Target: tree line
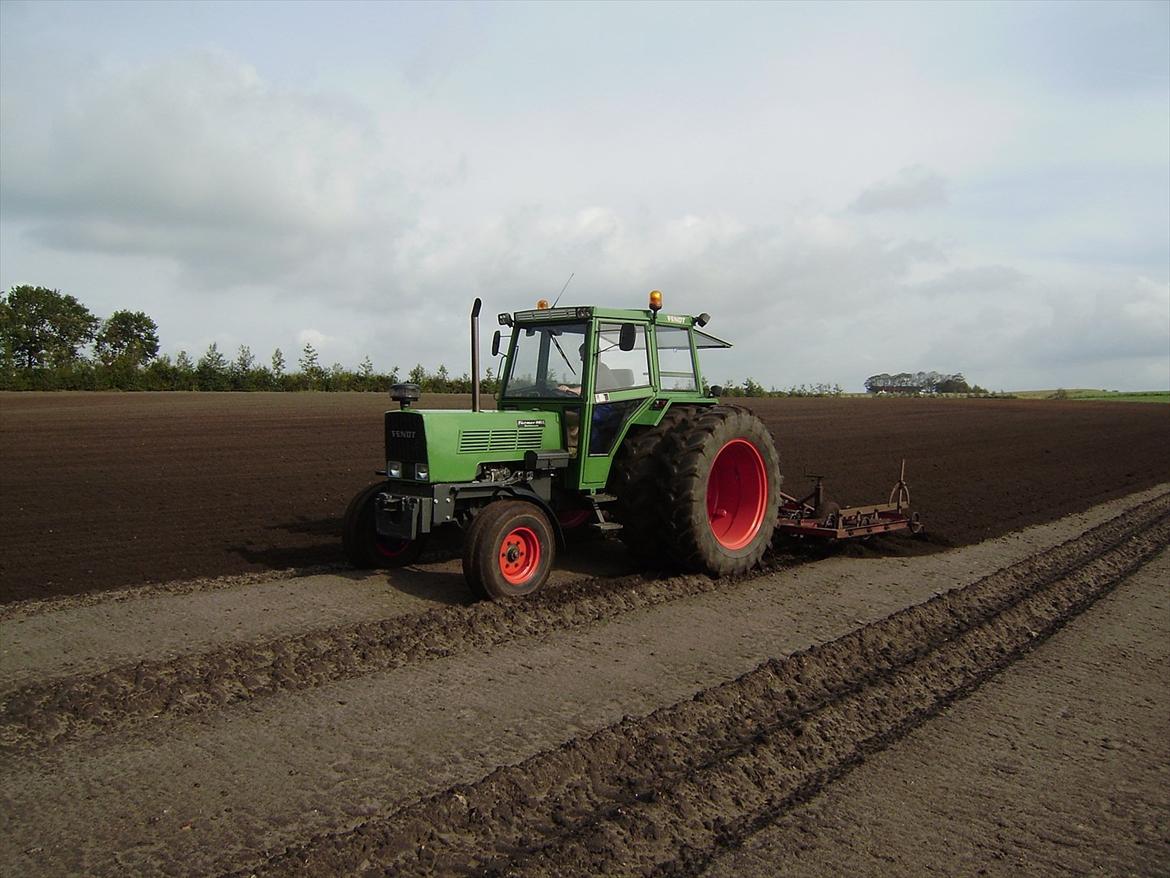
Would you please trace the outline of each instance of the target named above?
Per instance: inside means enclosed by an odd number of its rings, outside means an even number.
[[[947,374],[934,371],[920,372],[882,373],[868,377],[864,384],[866,391],[872,394],[883,393],[901,394],[932,393],[949,394],[948,393],[984,395],[989,392],[977,385],[970,385],[961,373]]]
[[[840,397],[846,392],[839,384],[822,383],[793,385],[786,390],[773,387],[766,389],[753,378],[749,377],[742,382],[732,381],[719,388],[719,397],[755,398],[760,397]]]
[[[292,367],[279,347],[266,359],[259,358],[244,344],[229,358],[214,342],[197,358],[182,350],[174,358],[160,352],[157,323],[143,311],[118,310],[102,321],[74,296],[40,286],[22,285],[0,294],[0,390],[353,391],[384,391],[401,380],[417,384],[424,393],[471,393],[472,381],[467,371],[454,377],[444,364],[432,373],[419,364],[403,374],[397,365],[388,372],[377,372],[367,355],[354,370],[337,363],[324,367],[312,343],[305,343]],[[864,382],[867,392],[987,393],[981,387],[969,385],[961,374],[918,372],[873,375]],[[721,385],[721,397],[833,397],[844,393],[840,385],[823,383],[766,389],[752,377]],[[500,384],[489,365],[479,383],[483,394],[496,394]]]
[[[343,391],[384,391],[402,379],[419,385],[423,392],[471,393],[472,381],[467,373],[454,377],[443,364],[433,374],[419,364],[402,375],[397,365],[388,372],[377,372],[367,355],[355,371],[337,363],[324,367],[313,344],[305,343],[293,368],[279,347],[265,360],[258,359],[247,345],[241,345],[230,360],[213,341],[197,359],[182,350],[174,357],[160,353],[157,323],[142,311],[118,310],[102,321],[73,296],[43,287],[23,285],[0,294],[0,390],[50,390]],[[483,393],[496,393],[498,382],[489,366],[479,384]]]

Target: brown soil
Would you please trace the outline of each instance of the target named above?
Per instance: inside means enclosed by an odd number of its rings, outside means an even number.
[[[789,492],[800,493],[804,471],[824,472],[834,498],[846,504],[884,498],[902,456],[932,539],[876,541],[825,554],[776,551],[751,575],[720,579],[638,572],[614,541],[580,542],[561,555],[551,586],[533,599],[509,604],[472,603],[461,578],[457,535],[447,534],[411,569],[363,573],[340,566],[338,513],[378,463],[381,399],[372,395],[0,395],[0,875],[486,874],[815,875],[844,874],[1170,874],[1170,697],[1164,673],[1169,659],[1170,407],[1088,403],[774,400],[757,406],[777,436]]]
[[[477,784],[450,789],[382,820],[370,820],[351,832],[324,836],[280,854],[246,874],[337,875],[373,868],[391,874],[478,872],[503,875],[698,874],[721,851],[740,844],[822,790],[868,755],[890,745],[1029,651],[1163,550],[1170,539],[1170,499],[1137,510],[1133,520],[1111,522],[1078,540],[820,646],[763,665],[744,676],[639,719],[631,719],[514,766],[497,770]]]
[[[380,464],[382,395],[371,394],[3,394],[0,402],[0,602],[73,594],[143,583],[340,563],[340,515],[348,500]],[[842,504],[884,499],[905,457],[915,505],[926,517],[933,546],[967,545],[1170,480],[1170,407],[1080,402],[841,399],[752,401],[777,438],[788,491],[801,493],[807,471],[825,474],[831,495]],[[467,405],[459,397],[424,399],[428,406]]]
[[[740,845],[721,851],[703,874],[716,878],[773,878],[780,862],[787,876],[894,875],[982,875],[1012,878],[1026,874],[1164,876],[1170,863],[1170,727],[1165,690],[1149,686],[1170,663],[1170,605],[1164,585],[1170,581],[1170,553],[1163,553],[1148,568],[1105,598],[1024,662],[1019,662],[890,749],[871,757],[853,772]]]
[[[895,860],[901,872],[964,871],[963,831],[996,837],[984,844],[1035,874],[1058,874],[1109,860],[1048,845],[1043,861],[1016,856],[1075,828],[1079,844],[1121,855],[1132,874],[1165,874],[1170,856],[1158,815],[1165,811],[1165,548],[1170,542],[1170,496],[1165,486],[997,540],[928,556],[792,561],[743,579],[613,577],[565,580],[535,600],[508,605],[421,604],[395,589],[401,573],[311,577],[322,606],[369,590],[365,619],[327,626],[279,582],[226,582],[204,593],[168,588],[106,593],[109,598],[12,607],[0,621],[0,679],[20,682],[0,686],[0,819],[0,874],[698,874],[773,874],[792,848],[817,850],[865,875]],[[943,729],[948,707],[1009,674],[1022,701],[1039,704],[1060,687],[1085,690],[1106,671],[1128,725],[1115,742],[1113,717],[1081,710],[1075,733],[1096,744],[1069,751],[1061,742],[1064,722],[1019,731],[1029,765],[1033,781],[996,786],[995,808],[986,807],[976,765],[947,774],[922,763],[921,745],[974,754],[987,732],[1019,721],[984,704],[984,723]],[[874,850],[861,856],[800,815],[853,780],[871,793],[859,798],[858,825],[875,825],[892,804],[863,780],[875,753],[914,766],[924,825],[946,810],[939,797],[970,818],[921,852],[895,835],[870,838]],[[40,670],[23,656],[51,638],[77,646],[85,671],[63,676],[60,662]],[[1124,788],[1101,797],[1113,766],[1101,754],[1125,754]],[[264,616],[281,610],[280,593],[301,616],[277,635]],[[179,640],[133,634],[180,619],[187,628]],[[1154,653],[1117,652],[1119,626]],[[1049,813],[1026,804],[1045,788],[1064,803]],[[1106,625],[1093,603],[1106,594],[1117,598]],[[1080,662],[1034,661],[1052,646]],[[974,792],[959,802],[951,791],[961,780]],[[90,630],[110,624],[121,638]]]

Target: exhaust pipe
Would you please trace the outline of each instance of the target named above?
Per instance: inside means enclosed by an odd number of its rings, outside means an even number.
[[[480,411],[479,348],[479,330],[478,319],[482,304],[481,299],[477,297],[474,302],[471,314],[471,365],[472,395],[472,412]]]

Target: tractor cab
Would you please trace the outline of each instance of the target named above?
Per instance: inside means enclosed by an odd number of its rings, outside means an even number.
[[[498,410],[546,412],[559,418],[563,448],[569,455],[567,479],[574,490],[600,490],[606,486],[616,450],[632,427],[655,425],[672,402],[713,402],[704,391],[697,350],[731,345],[701,330],[709,318],[660,314],[661,294],[652,294],[648,310],[608,309],[589,306],[550,308],[542,301],[536,309],[498,315],[500,325],[511,329],[498,398]],[[492,354],[500,354],[501,336],[497,331]]]

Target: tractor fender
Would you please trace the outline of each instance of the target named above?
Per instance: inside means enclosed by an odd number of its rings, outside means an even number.
[[[554,532],[558,548],[563,549],[567,546],[563,530],[557,515],[548,502],[530,488],[519,486],[505,486],[495,493],[495,497],[509,496],[515,499],[533,503],[539,507],[546,515]]]

